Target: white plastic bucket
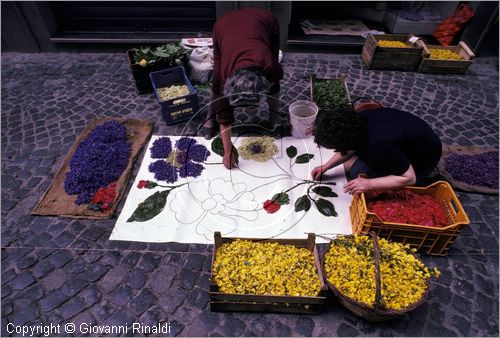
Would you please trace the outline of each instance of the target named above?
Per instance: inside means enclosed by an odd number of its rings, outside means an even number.
[[[310,101],[304,100],[299,100],[292,103],[289,107],[289,111],[291,127],[291,133],[293,137],[301,139],[306,138],[312,136],[312,130],[314,122],[318,113],[318,108],[316,104]]]

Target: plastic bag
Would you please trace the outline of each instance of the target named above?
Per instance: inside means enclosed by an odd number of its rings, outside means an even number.
[[[198,47],[193,49],[190,58],[189,63],[191,70],[190,77],[193,82],[205,83],[205,82],[209,81],[210,77],[213,67],[213,50],[208,47]]]
[[[452,42],[454,38],[471,18],[472,18],[474,14],[471,8],[464,3],[456,8],[452,15],[447,18],[440,23],[432,35],[434,37],[439,41],[441,45],[445,46],[449,46]]]

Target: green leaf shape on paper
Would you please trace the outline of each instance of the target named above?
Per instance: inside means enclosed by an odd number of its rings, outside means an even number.
[[[221,137],[215,137],[211,143],[211,150],[218,155],[222,157],[223,157],[224,153],[223,143]]]
[[[216,154],[222,157],[224,156],[224,150],[223,143],[221,137],[215,137],[211,143],[211,150]],[[232,149],[233,154],[236,158],[236,162],[238,163],[239,159],[239,155],[237,149],[236,149],[233,144]]]
[[[303,164],[307,163],[312,159],[314,158],[314,154],[312,154],[306,153],[301,155],[296,158],[295,163],[299,164]]]
[[[293,146],[289,146],[286,150],[286,152],[289,158],[292,158],[296,156],[297,154],[297,148],[292,145]]]
[[[272,200],[280,204],[281,205],[285,205],[289,204],[290,198],[289,200],[289,195],[286,193],[276,193],[272,198]]]
[[[338,197],[338,194],[334,192],[333,192],[331,188],[326,186],[319,186],[312,189],[312,191],[318,195],[325,197]]]
[[[305,211],[308,212],[311,206],[311,203],[307,195],[304,195],[302,196],[296,200],[295,205],[295,212]]]
[[[160,192],[156,192],[150,196],[140,203],[131,216],[126,222],[144,222],[149,220],[153,218],[159,214],[164,208],[166,204],[168,196],[171,190],[167,190]]]
[[[329,201],[321,198],[316,201],[315,202],[316,207],[321,214],[325,216],[330,217],[332,216],[335,217],[338,215],[333,204]]]

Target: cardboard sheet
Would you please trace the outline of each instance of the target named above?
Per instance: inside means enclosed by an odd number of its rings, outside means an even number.
[[[363,33],[369,32],[371,30],[360,20],[331,20],[327,21],[311,20],[306,20],[301,23],[301,27],[303,31],[306,35],[328,35],[333,36],[342,35],[359,36],[363,36]]]

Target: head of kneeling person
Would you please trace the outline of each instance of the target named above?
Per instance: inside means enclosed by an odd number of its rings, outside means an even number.
[[[332,149],[344,155],[349,151],[358,151],[365,145],[367,138],[367,124],[366,119],[355,112],[351,109],[347,108],[340,108],[333,110],[321,110],[316,119],[313,128],[313,133],[316,143],[320,146],[328,149]]]
[[[248,68],[235,70],[227,80],[224,86],[224,95],[228,98],[230,105],[234,107],[256,105],[259,103],[261,95],[267,94],[271,85],[262,72],[254,68]]]

